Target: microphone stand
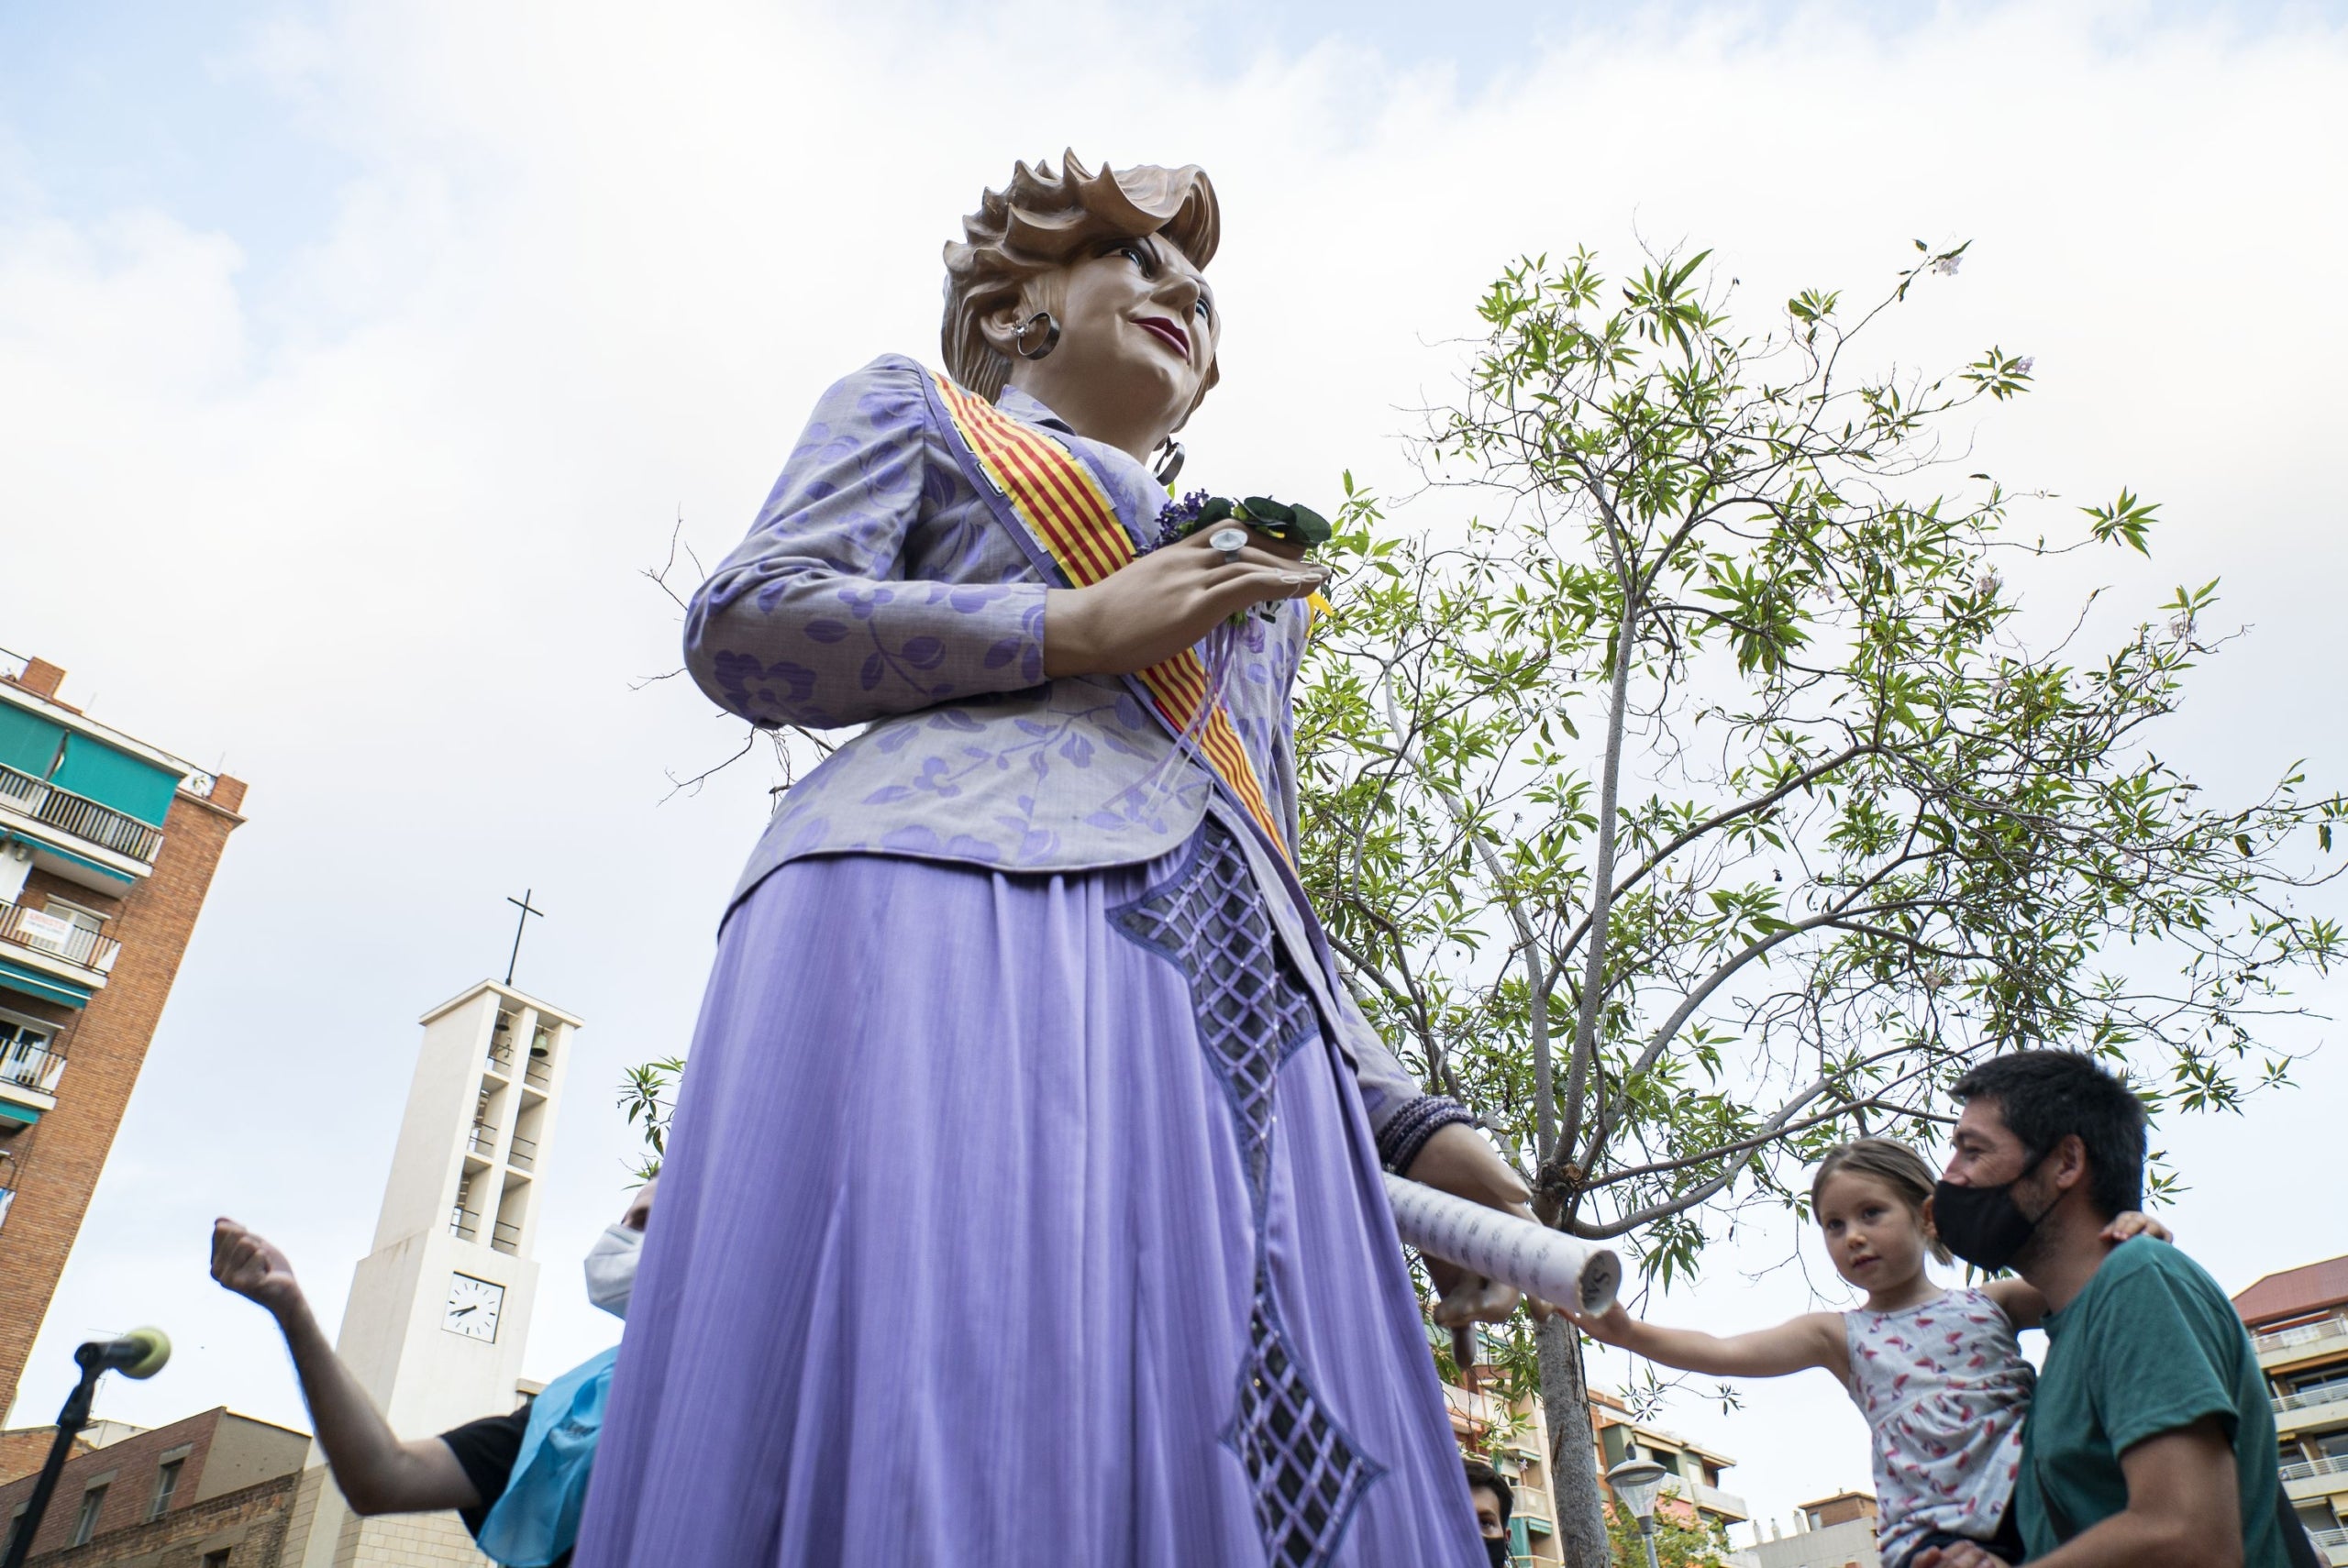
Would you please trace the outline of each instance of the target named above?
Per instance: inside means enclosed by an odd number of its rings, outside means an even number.
[[[19,1519],[0,1568],[22,1568],[78,1433],[89,1421],[95,1386],[105,1368],[103,1344],[93,1342],[77,1348],[74,1357],[83,1369],[79,1381],[61,1408],[54,1439],[24,1513]]]

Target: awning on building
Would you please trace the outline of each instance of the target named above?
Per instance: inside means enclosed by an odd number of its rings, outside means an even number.
[[[85,1007],[94,993],[92,989],[64,979],[47,975],[0,955],[0,989],[14,989],[40,999],[76,1009]]]

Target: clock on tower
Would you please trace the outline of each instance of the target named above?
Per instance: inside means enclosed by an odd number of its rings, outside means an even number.
[[[494,1342],[504,1295],[504,1286],[459,1272],[452,1273],[442,1327],[449,1331],[477,1340]]]
[[[574,1033],[581,1020],[505,985],[484,981],[427,1013],[371,1253],[358,1264],[338,1342],[339,1353],[396,1432],[416,1438],[509,1411],[522,1395],[522,1368],[538,1278],[535,1252],[539,1194]],[[322,1471],[323,1452],[313,1446],[311,1464],[288,1524],[282,1554],[288,1568],[484,1562],[455,1514],[377,1519],[355,1515]],[[575,1264],[564,1282],[579,1289]]]

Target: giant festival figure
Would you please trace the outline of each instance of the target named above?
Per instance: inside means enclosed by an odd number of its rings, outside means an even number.
[[[1285,535],[1225,525],[1183,535],[1163,480],[1174,436],[1216,381],[1222,312],[1204,274],[1219,242],[1216,195],[1196,167],[1089,171],[1072,157],[1017,171],[946,248],[945,376],[884,355],[825,392],[748,536],[696,595],[686,631],[689,668],[713,699],[761,725],[868,726],[787,792],[732,896],[669,1147],[659,1229],[647,1239],[578,1551],[580,1568],[839,1564],[1347,1565],[1473,1568],[1486,1562],[1379,1168],[1522,1213],[1525,1189],[1458,1106],[1422,1092],[1351,1002],[1294,875],[1297,783],[1289,695],[1324,574]],[[1505,1314],[1513,1294],[1443,1271],[1448,1313]]]

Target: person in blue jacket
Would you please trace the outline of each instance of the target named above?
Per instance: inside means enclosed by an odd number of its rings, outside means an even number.
[[[349,1368],[338,1357],[282,1250],[231,1219],[221,1218],[214,1227],[210,1274],[221,1286],[267,1309],[282,1331],[330,1473],[353,1510],[362,1516],[456,1509],[485,1555],[508,1568],[565,1568],[571,1559],[616,1345],[554,1380],[530,1402],[508,1413],[482,1418],[431,1438],[403,1440],[394,1433]],[[588,1292],[596,1305],[625,1319],[643,1233],[651,1211],[657,1178],[637,1192],[620,1220],[600,1237],[585,1261]]]

